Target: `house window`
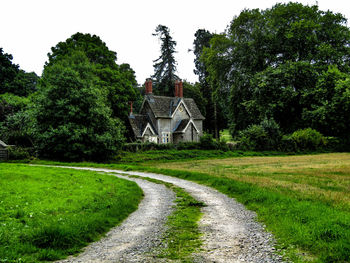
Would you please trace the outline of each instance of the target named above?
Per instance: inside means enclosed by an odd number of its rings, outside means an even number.
[[[162,143],[169,143],[170,141],[170,132],[162,132]]]

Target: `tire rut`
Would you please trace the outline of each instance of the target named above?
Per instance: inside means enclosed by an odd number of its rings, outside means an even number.
[[[221,193],[211,188],[189,181],[159,174],[140,172],[115,170],[98,168],[74,167],[64,167],[77,169],[88,170],[127,175],[134,175],[142,177],[147,177],[170,183],[182,188],[196,199],[207,205],[202,209],[203,215],[199,223],[200,230],[203,234],[203,242],[202,251],[194,255],[195,262],[218,262],[226,263],[249,262],[261,262],[268,263],[283,262],[281,256],[276,254],[274,246],[274,239],[272,235],[264,230],[264,226],[256,221],[256,214],[246,209],[243,205]],[[133,261],[137,263],[143,261]]]

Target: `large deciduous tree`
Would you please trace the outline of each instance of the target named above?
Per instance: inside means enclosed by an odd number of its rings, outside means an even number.
[[[176,52],[175,48],[177,43],[171,37],[169,28],[163,25],[158,25],[153,35],[158,37],[161,42],[161,54],[159,58],[154,61],[154,74],[152,77],[154,80],[154,91],[156,94],[168,96],[173,96],[173,90],[174,82],[179,78],[176,74],[176,63],[174,55]]]
[[[125,121],[128,114],[128,105],[129,101],[133,101],[137,96],[137,84],[134,72],[128,64],[117,65],[117,53],[110,50],[104,42],[98,36],[88,34],[76,33],[65,41],[61,42],[51,49],[51,53],[48,54],[49,59],[46,64],[45,68],[53,65],[63,59],[66,59],[67,55],[73,52],[78,51],[82,51],[93,67],[93,73],[97,78],[100,83],[100,86],[107,90],[108,104],[113,109],[113,117],[121,119]]]
[[[318,6],[306,6],[296,3],[287,4],[278,4],[270,9],[262,10],[243,10],[239,16],[234,18],[225,33],[212,37],[210,47],[205,49],[202,57],[211,78],[220,83],[220,87],[227,86],[230,90],[230,124],[234,134],[250,125],[259,123],[266,118],[275,120],[285,132],[310,126],[317,128],[321,127],[322,118],[310,120],[310,116],[315,116],[317,110],[331,98],[324,96],[318,96],[318,90],[322,88],[318,78],[328,71],[328,66],[335,66],[342,73],[349,74],[350,50],[350,32],[346,24],[346,19],[340,14],[335,14],[330,11],[325,12],[318,9]],[[323,127],[323,132],[328,135],[335,135],[341,132],[336,133],[330,128]],[[339,94],[333,90],[334,85],[327,88],[331,94]],[[345,90],[342,94],[346,94]]]
[[[36,142],[41,155],[46,157],[67,160],[104,160],[111,157],[121,146],[124,139],[122,134],[123,126],[120,121],[112,117],[113,115],[108,99],[109,90],[101,86],[102,82],[96,75],[96,65],[92,63],[83,51],[71,50],[54,62],[47,64],[44,70],[38,93],[35,99],[34,115],[36,120]]]
[[[203,50],[210,47],[210,40],[215,35],[204,29],[198,29],[195,34],[195,38],[193,44],[193,50],[195,57],[194,61],[195,65],[194,73],[198,75],[199,81],[200,90],[206,102],[204,111],[206,119],[205,119],[203,124],[204,130],[211,134],[213,134],[215,138],[219,138],[219,130],[220,130],[226,127],[227,123],[225,116],[225,107],[227,100],[228,96],[220,96],[222,90],[217,87],[218,83],[212,77],[211,79],[206,65],[201,58],[203,54]]]
[[[36,85],[38,80],[38,76],[34,72],[28,73],[21,69],[15,64],[11,62],[13,58],[11,54],[4,53],[3,49],[0,47],[0,94],[8,93],[12,93],[18,96],[27,96],[32,93],[36,90]]]

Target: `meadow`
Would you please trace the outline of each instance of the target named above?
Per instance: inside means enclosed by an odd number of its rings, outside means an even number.
[[[154,151],[125,154],[118,163],[101,164],[95,163],[62,163],[38,160],[32,161],[37,163],[101,167],[128,170],[139,170],[156,172],[194,181],[212,187],[244,204],[247,208],[257,212],[257,220],[261,221],[275,236],[277,240],[277,247],[285,257],[294,262],[350,262],[350,153],[342,153],[282,155],[276,152],[233,152],[188,150],[178,151],[165,151],[165,157],[161,158],[163,151]]]
[[[142,191],[135,183],[108,175],[87,171],[69,170],[57,168],[39,167],[31,167],[27,165],[0,163],[0,262],[34,262],[59,259],[78,252],[89,242],[96,240],[112,227],[118,224],[137,208],[142,196]]]
[[[293,262],[350,262],[350,153],[335,153],[328,154],[269,157],[252,157],[198,160],[166,163],[152,163],[152,171],[156,167],[159,172],[199,182],[211,186],[243,203],[249,208],[257,212],[259,220],[265,224],[268,230],[274,233],[278,241],[278,245]]]

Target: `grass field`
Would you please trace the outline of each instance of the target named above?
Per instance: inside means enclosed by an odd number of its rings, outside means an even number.
[[[86,171],[69,170],[57,168],[37,167],[30,167],[26,165],[0,163],[0,262],[34,262],[59,259],[69,254],[76,253],[89,242],[95,240],[112,227],[118,224],[137,208],[138,204],[142,197],[142,191],[135,183],[107,175]]]
[[[153,163],[152,167],[157,167],[159,172],[167,173],[176,176],[203,183],[216,188],[243,203],[249,208],[256,211],[260,220],[266,224],[269,230],[273,232],[278,239],[280,247],[286,250],[289,257],[295,262],[350,262],[350,154],[346,153],[274,157],[253,157],[201,160],[164,163]]]
[[[250,209],[256,211],[259,220],[264,223],[269,231],[273,232],[278,241],[278,245],[293,262],[350,262],[350,153],[339,153],[306,155],[280,156],[276,153],[271,153],[278,156],[268,156],[267,152],[263,153],[229,152],[230,158],[224,158],[227,153],[217,152],[220,157],[215,159],[215,151],[182,151],[177,153],[167,152],[165,158],[161,158],[161,151],[140,152],[127,163],[127,157],[119,164],[78,163],[69,165],[89,166],[122,169],[143,170],[161,173],[193,181],[210,186],[229,196],[233,197]],[[47,161],[35,161],[50,164]],[[62,163],[56,163],[63,165],[68,164]]]

